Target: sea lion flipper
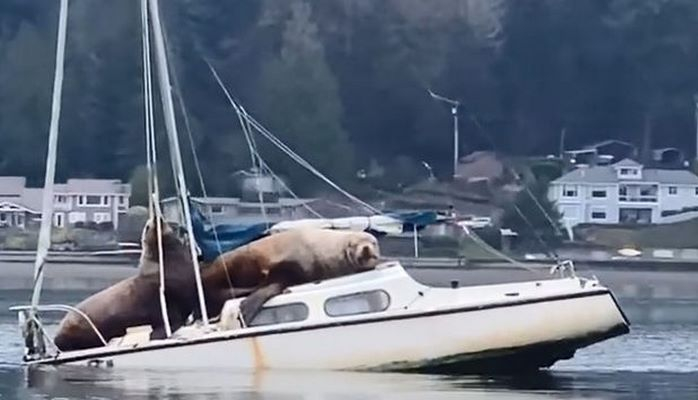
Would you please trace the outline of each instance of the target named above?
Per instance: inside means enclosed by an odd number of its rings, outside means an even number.
[[[257,290],[243,300],[240,305],[241,316],[245,325],[249,325],[257,315],[266,301],[275,296],[283,292],[287,285],[279,282],[275,282],[265,286]]]

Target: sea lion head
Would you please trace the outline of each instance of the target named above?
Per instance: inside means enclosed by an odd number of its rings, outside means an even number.
[[[177,233],[162,217],[154,215],[148,220],[143,229],[141,239],[142,249],[140,261],[140,275],[149,275],[159,273],[159,262],[158,223],[160,224],[163,255],[163,261],[167,272],[175,272],[178,276],[180,273],[187,276],[187,272],[192,271],[193,264],[188,246],[186,242],[178,237]],[[174,275],[170,273],[165,275]]]
[[[348,249],[348,255],[351,263],[358,272],[374,269],[378,265],[380,257],[380,253],[377,240],[374,236],[366,232],[352,232],[352,236],[350,237]]]

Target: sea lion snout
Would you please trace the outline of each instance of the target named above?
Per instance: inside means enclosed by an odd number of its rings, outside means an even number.
[[[372,235],[361,239],[354,244],[355,257],[356,261],[356,266],[359,271],[362,271],[374,269],[379,262],[380,256],[376,239]]]

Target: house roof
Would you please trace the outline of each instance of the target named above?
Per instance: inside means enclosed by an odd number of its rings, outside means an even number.
[[[580,182],[593,183],[616,183],[620,181],[615,169],[620,166],[643,166],[631,160],[626,159],[612,165],[602,166],[597,166],[586,168],[578,168],[568,173],[553,181],[553,183],[576,183]],[[698,176],[687,170],[653,169],[643,168],[642,179],[636,181],[655,182],[662,184],[698,185]]]
[[[113,193],[130,194],[130,184],[123,184],[120,180],[102,179],[68,179],[67,183],[54,185],[55,192],[60,193]]]
[[[608,139],[589,144],[583,147],[586,149],[594,149],[612,144],[618,144],[623,145],[629,147],[635,147],[633,144],[628,142],[616,139]]]
[[[9,200],[11,199],[0,198],[0,209],[7,207],[9,205],[10,207],[14,207],[22,211],[24,211],[32,213],[37,213],[33,210],[29,209],[21,204],[20,205],[18,201]]]
[[[642,167],[642,164],[639,163],[631,159],[627,158],[624,159],[612,165],[615,167]]]
[[[26,185],[26,177],[5,176],[0,178],[0,197],[11,196],[20,196]]]

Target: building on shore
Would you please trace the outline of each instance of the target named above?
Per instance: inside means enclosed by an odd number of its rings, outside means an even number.
[[[275,223],[287,220],[292,220],[315,217],[305,207],[314,200],[310,199],[282,198],[262,202],[236,197],[190,197],[192,205],[215,225],[224,224],[254,224],[264,222]],[[181,224],[181,218],[178,198],[171,197],[162,200],[162,211],[166,221]]]
[[[118,228],[120,216],[128,211],[131,191],[131,185],[118,180],[110,179],[68,179],[66,183],[54,184],[54,203],[53,226],[61,228],[75,226],[98,224],[109,225],[114,229]],[[41,219],[43,196],[43,188],[34,188],[26,187],[26,177],[0,177],[0,227],[11,227],[21,229],[26,229],[38,225]]]
[[[306,198],[283,197],[284,190],[283,183],[273,176],[250,173],[243,173],[240,181],[241,197],[191,197],[190,199],[194,207],[214,225],[225,224],[238,224],[242,225],[266,222],[270,223],[314,217],[308,206],[316,199]],[[181,224],[181,214],[179,200],[174,197],[161,199],[162,211],[167,221]]]
[[[589,167],[578,167],[550,183],[548,197],[556,203],[566,225],[571,226],[583,223],[604,224],[649,224],[678,222],[698,217],[698,176],[688,170],[647,168],[638,162],[626,158],[611,165],[600,165]]]

